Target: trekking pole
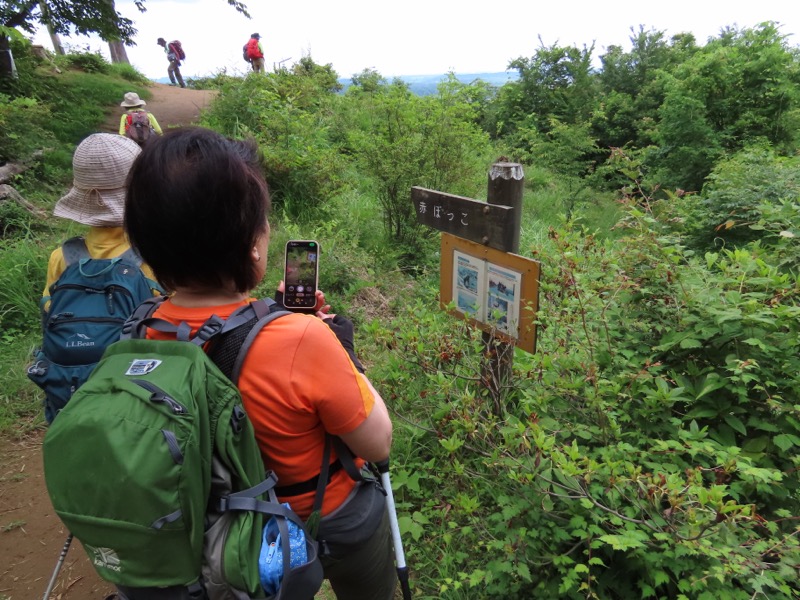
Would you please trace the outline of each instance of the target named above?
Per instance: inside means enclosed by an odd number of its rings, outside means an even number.
[[[64,562],[73,538],[73,534],[70,533],[66,539],[56,566],[43,597],[43,600],[48,600],[56,582],[59,573]]]
[[[391,530],[396,561],[396,568],[402,591],[403,600],[411,600],[411,591],[409,585],[409,573],[406,563],[401,539],[396,510],[389,472],[389,458],[384,461],[378,462],[376,466],[381,476],[381,482],[386,493],[387,509],[390,522]]]

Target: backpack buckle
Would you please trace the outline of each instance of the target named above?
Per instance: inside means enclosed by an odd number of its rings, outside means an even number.
[[[233,408],[231,415],[231,426],[233,433],[238,435],[243,429],[241,422],[246,419],[247,416],[243,408],[236,404]]]
[[[216,315],[212,315],[198,330],[194,339],[199,342],[204,343],[206,342],[219,333],[223,328],[225,321],[221,319]]]

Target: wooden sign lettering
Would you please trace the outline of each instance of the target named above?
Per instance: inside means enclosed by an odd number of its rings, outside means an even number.
[[[514,242],[514,208],[506,206],[497,205],[415,186],[411,191],[411,197],[417,217],[417,222],[447,233],[505,252],[514,250],[511,247]]]

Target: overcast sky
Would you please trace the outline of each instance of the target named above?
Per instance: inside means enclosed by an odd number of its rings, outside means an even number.
[[[288,66],[308,53],[319,64],[331,63],[341,77],[348,77],[370,67],[386,77],[429,74],[495,72],[505,71],[510,61],[521,56],[531,57],[542,43],[581,47],[595,44],[595,60],[610,44],[630,49],[631,28],[642,26],[673,34],[691,31],[701,44],[727,26],[750,27],[764,21],[777,21],[792,46],[800,46],[800,3],[795,0],[603,0],[479,2],[472,0],[406,0],[390,3],[356,0],[245,0],[253,19],[247,19],[222,0],[146,0],[147,13],[139,13],[131,0],[115,0],[118,11],[135,21],[137,46],[127,48],[130,62],[152,79],[166,77],[167,62],[162,49],[156,43],[156,38],[180,39],[188,56],[182,68],[184,76],[212,75],[225,67],[229,73],[241,73],[250,68],[241,58],[241,48],[253,32],[261,33],[268,68],[285,60]],[[63,44],[90,48],[108,56],[107,46],[95,38],[61,36]],[[33,41],[52,47],[45,30],[38,31]]]

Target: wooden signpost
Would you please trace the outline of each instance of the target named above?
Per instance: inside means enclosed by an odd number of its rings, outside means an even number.
[[[538,304],[539,262],[518,255],[523,187],[524,183],[522,167],[516,163],[498,162],[491,167],[489,177],[487,202],[418,187],[412,187],[411,196],[418,222],[442,231],[440,279],[440,298],[443,306],[455,305],[454,313],[486,331],[531,353],[535,352],[536,335],[534,322]]]
[[[514,208],[509,206],[493,205],[480,201],[419,187],[412,187],[411,194],[418,222],[444,232],[503,251],[516,251],[516,248],[511,248],[514,237]]]
[[[504,409],[502,402],[504,386],[510,374],[514,345],[533,354],[536,348],[535,316],[538,310],[538,293],[540,265],[537,261],[518,255],[524,180],[522,166],[516,163],[498,162],[493,165],[489,174],[487,203],[463,197],[418,187],[412,188],[411,195],[418,222],[442,231],[440,277],[440,301],[442,306],[483,330],[486,360],[481,376],[494,401],[496,415],[501,415]]]
[[[531,353],[535,353],[536,341],[535,315],[538,310],[538,289],[540,265],[537,261],[514,254],[502,252],[443,232],[441,240],[440,302],[443,309],[453,304],[452,313],[506,342],[516,346]]]

